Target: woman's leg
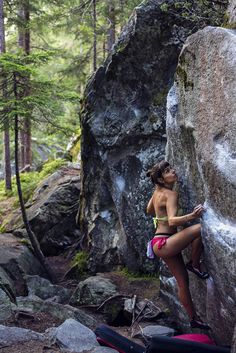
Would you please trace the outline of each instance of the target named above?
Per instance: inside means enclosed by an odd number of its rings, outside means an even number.
[[[179,254],[172,257],[164,258],[163,259],[166,264],[173,275],[176,279],[178,286],[178,293],[179,299],[182,304],[184,307],[191,321],[195,315],[196,315],[189,288],[189,283],[188,274],[181,254]]]
[[[192,245],[191,254],[191,262],[193,266],[199,270],[201,270],[200,265],[200,259],[203,248],[202,240],[201,237],[199,237],[195,239],[192,241],[191,247]]]
[[[165,245],[160,249],[159,250],[157,244],[154,245],[153,248],[154,253],[159,257],[164,258],[172,257],[178,254],[189,245],[189,244],[198,239],[201,239],[201,226],[200,224],[196,224],[185,229],[173,235],[168,238]]]

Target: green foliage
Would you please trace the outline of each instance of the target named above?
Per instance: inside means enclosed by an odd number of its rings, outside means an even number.
[[[22,190],[24,202],[27,202],[32,196],[39,183],[48,176],[54,173],[58,169],[67,163],[67,161],[63,159],[57,159],[55,160],[47,161],[43,166],[41,171],[37,172],[37,171],[26,173],[20,173]],[[14,207],[18,207],[19,205],[16,181],[16,177],[12,177],[12,192],[10,193],[5,191],[5,187],[4,180],[0,181],[0,201],[4,200],[11,196],[16,197],[16,199],[14,203]]]
[[[39,177],[41,180],[45,178],[47,176],[54,173],[56,170],[63,166],[67,164],[67,161],[63,159],[57,158],[59,159],[51,160],[47,161],[43,166],[41,172],[39,173]]]
[[[87,267],[88,253],[84,251],[79,251],[75,256],[72,261],[72,267],[76,272],[77,276],[79,276],[83,275],[87,271]]]
[[[159,274],[157,273],[147,273],[133,272],[128,270],[128,268],[124,267],[118,272],[120,273],[126,277],[130,280],[153,279],[159,279]]]
[[[30,248],[31,248],[31,244],[29,240],[30,239],[24,238],[20,239],[18,241],[20,244],[28,246]]]
[[[3,221],[0,225],[0,233],[5,233],[6,231],[6,223],[4,222]]]
[[[21,180],[21,184],[24,202],[26,202],[30,199],[40,180],[38,172],[31,172],[27,173],[22,173],[20,174]],[[12,186],[13,196],[17,197],[18,193],[17,192],[16,178],[14,176],[12,179]],[[14,206],[17,207],[19,206],[19,202],[18,197],[14,203]]]

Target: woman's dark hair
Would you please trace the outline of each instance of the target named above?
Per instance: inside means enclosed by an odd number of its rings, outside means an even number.
[[[163,186],[163,182],[162,184],[158,179],[162,177],[162,174],[167,167],[171,165],[167,162],[168,161],[163,160],[153,166],[150,170],[148,170],[146,174],[149,178],[150,176],[153,183],[158,185]]]

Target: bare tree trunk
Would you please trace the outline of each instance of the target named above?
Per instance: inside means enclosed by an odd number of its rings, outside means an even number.
[[[27,171],[30,171],[30,167],[32,163],[32,158],[31,137],[32,139],[31,132],[31,122],[30,118],[26,118],[24,122],[25,140],[25,158],[24,162],[27,167]],[[24,9],[25,29],[25,35],[24,50],[27,56],[30,54],[30,27],[29,29],[30,23],[30,15],[29,0],[27,0],[24,5]],[[26,80],[26,87],[25,96],[31,95],[30,94],[30,86],[29,82],[31,77],[27,77]]]
[[[19,162],[18,158],[19,154],[18,148],[19,138],[19,119],[18,114],[15,114],[14,120],[15,124],[14,126],[15,138],[15,167],[16,179],[18,194],[23,221],[30,241],[35,254],[35,255],[45,270],[48,276],[51,281],[54,281],[54,277],[51,270],[48,266],[46,262],[45,258],[40,248],[40,246],[38,241],[35,235],[31,229],[28,220],[22,194],[21,183],[19,169]],[[13,88],[15,101],[16,103],[18,99],[17,84],[16,76],[14,73],[14,86]]]
[[[106,36],[103,36],[103,61],[105,61],[106,57]]]
[[[12,190],[11,175],[11,171],[10,150],[10,140],[9,123],[7,117],[4,122],[4,131],[3,135],[4,147],[4,172],[5,186],[6,190]],[[5,42],[5,35],[4,14],[4,7],[3,0],[0,0],[0,53],[5,53],[6,49]],[[2,77],[3,83],[3,91],[2,93],[4,98],[8,97],[7,96],[6,88],[6,81],[4,77]]]
[[[1,53],[5,53],[6,48],[5,47],[5,33],[4,16],[4,7],[3,0],[0,0],[0,49]]]
[[[29,118],[21,119],[21,126],[19,134],[20,136],[20,151],[19,155],[20,163],[20,169],[24,169],[24,171],[30,171],[30,167],[32,162],[31,134],[31,122]],[[19,47],[23,50],[26,55],[30,55],[30,29],[29,27],[30,23],[30,19],[29,2],[28,0],[21,4],[18,13],[19,22],[18,31],[18,43]],[[27,77],[25,79],[25,84],[26,90],[25,88],[24,96],[28,96],[30,93],[29,82],[31,78]]]
[[[107,37],[107,48],[108,52],[111,52],[112,47],[115,42],[115,38],[116,22],[115,7],[114,0],[109,0],[108,7],[108,17],[109,25]]]
[[[97,69],[97,27],[96,29],[97,24],[97,20],[96,5],[96,0],[93,0],[93,71],[95,72]]]
[[[18,149],[19,157],[18,155],[19,161],[19,167],[20,169],[24,169],[25,163],[25,139],[24,122],[23,120],[19,118],[19,127],[18,125],[19,131],[19,140],[20,148]],[[24,23],[24,8],[23,4],[19,4],[18,15],[18,45],[23,51],[24,49],[25,44]]]

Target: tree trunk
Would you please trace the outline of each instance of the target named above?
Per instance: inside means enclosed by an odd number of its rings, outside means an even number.
[[[96,0],[93,0],[93,71],[95,72],[97,69],[97,28],[96,30],[97,22],[96,4]]]
[[[32,139],[31,132],[31,122],[30,118],[26,118],[24,123],[25,139],[25,158],[24,162],[26,167],[27,167],[26,171],[30,171],[30,167],[32,163],[32,158],[31,137]],[[28,55],[30,54],[30,17],[29,0],[26,0],[24,6],[25,30],[25,35],[24,50],[27,56]],[[30,77],[27,77],[26,87],[25,96],[31,95],[30,94]]]
[[[54,277],[52,272],[48,265],[47,264],[44,256],[40,248],[39,242],[38,241],[35,235],[31,229],[28,220],[24,203],[23,198],[19,169],[19,162],[18,158],[19,154],[18,148],[19,138],[19,119],[18,114],[15,114],[14,120],[15,144],[15,167],[16,181],[21,211],[23,221],[31,244],[34,251],[35,255],[45,270],[48,276],[51,281],[54,281]],[[18,99],[16,75],[14,73],[14,84],[13,88],[14,96],[16,104]],[[16,106],[16,110],[17,112],[17,108]]]
[[[115,38],[116,22],[115,7],[114,0],[109,0],[108,7],[108,15],[109,25],[107,37],[107,48],[108,52],[111,52],[112,47],[115,42]]]
[[[30,167],[32,162],[31,135],[31,122],[29,118],[21,119],[21,127],[19,132],[20,138],[20,149],[19,153],[20,165],[20,169],[26,171],[30,171]],[[28,0],[21,4],[18,13],[19,22],[18,29],[18,43],[19,47],[23,50],[26,55],[30,55],[30,29],[29,27],[30,23],[30,19],[29,2]],[[29,85],[30,77],[25,77],[25,84],[26,90],[25,88],[24,96],[28,96],[30,94],[30,90]]]
[[[7,117],[4,122],[4,131],[3,135],[4,147],[4,172],[5,186],[6,190],[12,190],[11,177],[11,171],[10,150],[10,142],[9,123]],[[3,0],[0,0],[0,53],[5,53],[6,49],[5,42],[5,35],[4,14],[4,7]],[[3,82],[3,91],[2,93],[4,98],[7,98],[6,81],[3,76],[2,78]]]

